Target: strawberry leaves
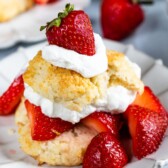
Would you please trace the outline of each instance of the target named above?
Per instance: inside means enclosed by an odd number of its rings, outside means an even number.
[[[66,17],[66,15],[67,17],[69,13],[74,10],[74,5],[71,5],[69,2],[67,5],[66,3],[65,10],[62,12],[58,13],[58,17],[57,18],[52,20],[51,22],[46,22],[48,23],[44,26],[41,26],[40,29],[40,31],[43,31],[46,27],[46,31],[47,30],[54,26],[59,27],[61,24],[62,19]]]

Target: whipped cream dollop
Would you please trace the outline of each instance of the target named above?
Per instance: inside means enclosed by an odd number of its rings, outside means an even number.
[[[127,89],[122,86],[113,86],[108,88],[106,94],[102,99],[98,99],[95,104],[88,105],[84,107],[83,107],[82,111],[79,112],[71,110],[67,108],[62,104],[54,102],[40,95],[33,90],[29,85],[25,84],[25,88],[24,95],[26,99],[27,99],[33,104],[37,106],[40,106],[42,110],[42,113],[49,117],[57,118],[57,117],[62,119],[63,120],[68,121],[72,123],[76,123],[80,121],[83,118],[96,111],[104,111],[112,113],[110,114],[120,113],[124,112],[129,105],[130,104],[134,101],[136,94],[136,92],[131,91]]]
[[[108,67],[108,62],[106,54],[106,48],[101,37],[98,34],[94,33],[95,42],[95,46],[96,52],[93,56],[89,56],[81,54],[78,53],[72,50],[65,49],[65,48],[54,45],[50,45],[46,46],[42,49],[42,57],[48,62],[55,66],[72,70],[77,72],[86,78],[90,78],[102,73],[106,71]]]

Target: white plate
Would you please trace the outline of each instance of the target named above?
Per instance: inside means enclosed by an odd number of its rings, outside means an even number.
[[[45,25],[47,21],[49,21],[56,17],[58,12],[62,11],[67,3],[70,2],[75,5],[75,9],[81,9],[89,5],[90,4],[90,0],[70,0],[72,1],[66,0],[60,0],[52,4],[48,4],[43,6],[41,5],[37,5],[33,7],[33,8],[26,12],[17,16],[17,17],[13,19],[8,22],[2,23],[0,23],[0,49],[10,47],[19,42],[25,42],[27,43],[40,41],[45,39],[45,31],[40,32],[39,30],[40,26]]]
[[[142,70],[142,79],[144,80],[145,84],[151,86],[154,91],[159,97],[168,110],[168,68],[164,67],[161,60],[157,60],[157,61],[141,52],[134,49],[133,46],[126,46],[122,44],[107,40],[104,40],[106,46],[110,49],[114,49],[123,52],[133,61],[137,63],[141,66]],[[16,130],[14,123],[14,116],[9,116],[5,117],[0,117],[0,168],[37,168],[37,163],[33,159],[26,155],[19,149],[19,145],[17,139],[17,132],[11,134],[11,129]],[[27,62],[30,59],[35,55],[37,51],[43,47],[46,43],[42,43],[26,49],[22,48],[17,52],[7,57],[0,62],[0,89],[1,93],[7,88],[9,84]],[[165,168],[168,163],[168,130],[163,142],[158,151],[139,161],[133,158],[131,163],[127,164],[126,168]],[[41,167],[50,167],[45,165],[44,165]],[[75,168],[81,168],[80,166]],[[58,168],[63,168],[62,166]]]

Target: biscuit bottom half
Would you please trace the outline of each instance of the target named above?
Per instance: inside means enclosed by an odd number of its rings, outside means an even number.
[[[27,154],[31,156],[38,161],[38,164],[42,164],[46,163],[50,165],[71,166],[76,166],[82,164],[83,157],[87,147],[89,144],[91,140],[97,133],[93,130],[81,125],[76,126],[74,129],[64,133],[54,139],[46,141],[36,141],[32,140],[29,120],[27,116],[27,112],[24,105],[24,99],[22,99],[22,100],[17,110],[16,109],[15,121],[18,127],[19,138],[19,142],[22,150]]]

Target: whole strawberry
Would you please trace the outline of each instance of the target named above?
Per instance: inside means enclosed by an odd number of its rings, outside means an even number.
[[[140,24],[144,19],[144,16],[143,11],[139,5],[134,3],[130,0],[104,0],[102,1],[101,12],[101,21],[102,29],[104,37],[109,38],[115,40],[120,40],[126,37],[134,31]]]
[[[128,159],[125,151],[118,140],[116,139],[114,135],[113,135],[109,132],[102,132],[92,139],[92,140],[88,147],[84,156],[83,164],[83,168],[123,168],[128,161]]]
[[[64,12],[58,14],[58,18],[55,19],[50,22],[48,22],[46,26],[42,26],[41,29],[42,30],[46,28],[46,34],[49,44],[53,44],[68,49],[73,50],[81,54],[84,54],[90,56],[95,54],[95,45],[93,31],[91,23],[89,18],[88,15],[81,10],[74,10],[74,6],[69,4],[67,4],[65,8]]]

